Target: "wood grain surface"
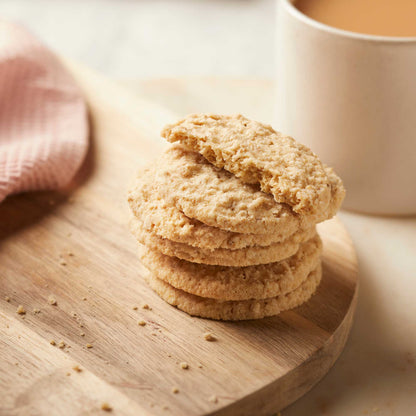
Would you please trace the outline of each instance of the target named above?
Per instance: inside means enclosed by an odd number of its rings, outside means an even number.
[[[307,304],[276,317],[261,320],[229,323],[193,318],[165,303],[146,286],[141,277],[142,269],[136,254],[136,243],[127,228],[126,190],[137,169],[160,152],[164,144],[158,136],[161,127],[176,117],[171,111],[140,98],[86,69],[67,62],[89,101],[92,131],[90,152],[78,176],[68,188],[59,192],[40,192],[9,197],[0,207],[0,415],[93,415],[107,413],[100,407],[107,402],[113,415],[267,415],[278,411],[308,391],[331,367],[341,352],[350,329],[357,296],[357,268],[354,248],[340,220],[335,219],[318,226],[324,242],[324,276],[317,293]],[[208,343],[203,336],[205,332],[213,333],[218,341]],[[65,346],[51,345],[50,340],[65,342]],[[25,309],[26,314],[16,314],[19,304]],[[181,369],[180,362],[188,362],[189,369]],[[138,326],[138,320],[146,320],[146,326]],[[50,296],[57,300],[55,305],[50,303]],[[78,364],[82,372],[72,369]],[[152,309],[143,309],[145,302]]]

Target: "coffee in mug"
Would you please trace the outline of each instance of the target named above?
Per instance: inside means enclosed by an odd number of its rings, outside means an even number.
[[[401,37],[412,37],[416,36],[416,0],[297,0],[293,3],[297,9],[309,17],[324,24],[345,30],[359,33],[384,36]]]

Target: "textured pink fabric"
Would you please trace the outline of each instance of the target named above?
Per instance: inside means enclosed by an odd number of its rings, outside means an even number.
[[[88,128],[86,106],[79,89],[55,56],[31,34],[20,26],[0,20],[0,202],[9,194],[30,190],[55,189],[68,183],[81,165],[88,147]]]

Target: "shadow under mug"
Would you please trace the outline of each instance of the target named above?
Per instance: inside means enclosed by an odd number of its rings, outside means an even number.
[[[345,31],[322,24],[308,17],[295,8],[290,0],[278,0],[277,25],[278,38],[277,71],[276,78],[277,92],[276,125],[279,130],[294,137],[317,153],[324,162],[333,167],[343,180],[347,191],[347,196],[343,207],[365,213],[403,215],[416,213],[416,37],[408,38],[374,36]]]

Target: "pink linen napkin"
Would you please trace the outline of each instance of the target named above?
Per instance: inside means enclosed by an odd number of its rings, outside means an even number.
[[[88,127],[86,105],[80,92],[73,80],[55,56],[38,40],[21,26],[0,19],[0,202],[9,194],[32,190],[56,189],[65,185],[70,181],[82,163],[88,147]]]

